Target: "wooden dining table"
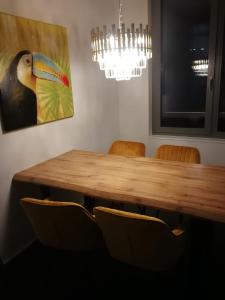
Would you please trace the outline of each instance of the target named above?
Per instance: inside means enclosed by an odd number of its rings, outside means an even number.
[[[102,198],[111,201],[136,204],[148,207],[173,211],[213,221],[225,223],[225,167],[199,164],[194,164],[171,161],[165,161],[149,157],[137,157],[113,155],[77,150],[73,150],[29,168],[15,174],[13,180],[21,182],[26,182],[47,187],[54,187],[79,192],[85,195]]]

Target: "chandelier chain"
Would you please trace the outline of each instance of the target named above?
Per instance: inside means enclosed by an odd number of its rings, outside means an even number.
[[[121,0],[119,0],[119,21],[118,28],[121,29],[121,24],[123,23],[123,19],[122,21],[123,17],[122,11],[123,9],[123,5]]]

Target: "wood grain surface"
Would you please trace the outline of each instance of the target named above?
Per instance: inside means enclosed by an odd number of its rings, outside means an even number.
[[[115,201],[119,201],[174,211],[225,223],[225,167],[219,166],[211,166],[199,164],[193,164],[178,162],[165,161],[157,159],[144,157],[129,157],[74,150],[18,173],[14,175],[14,180],[27,182],[42,185],[76,191],[84,194]]]

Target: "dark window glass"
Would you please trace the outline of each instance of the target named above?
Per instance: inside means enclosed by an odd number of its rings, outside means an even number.
[[[220,99],[219,108],[218,125],[218,131],[222,131],[225,132],[225,37],[224,35],[223,46],[222,64],[221,73],[220,91]]]
[[[161,127],[167,127],[200,128],[205,128],[206,94],[207,88],[208,66],[209,38],[210,4],[208,0],[182,0],[162,0],[162,18],[161,29],[162,35],[161,58],[162,63],[161,74]],[[223,104],[223,113],[225,110],[225,98],[221,102],[221,107]]]

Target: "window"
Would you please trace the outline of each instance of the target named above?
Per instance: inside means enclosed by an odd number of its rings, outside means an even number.
[[[225,138],[225,47],[224,26],[225,4],[223,0],[151,0],[151,20],[153,47],[153,58],[152,63],[153,71],[152,94],[153,107],[152,108],[152,126],[153,134],[183,134],[192,136],[196,135],[201,136],[215,136]]]

